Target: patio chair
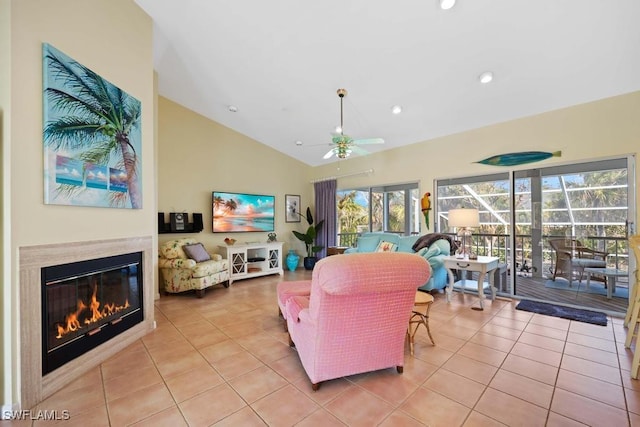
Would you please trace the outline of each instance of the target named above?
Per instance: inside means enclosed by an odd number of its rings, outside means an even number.
[[[575,276],[577,276],[579,283],[583,279],[585,268],[606,268],[606,261],[608,253],[591,249],[584,246],[579,240],[563,238],[549,239],[550,246],[554,249],[556,256],[553,272],[553,280],[555,281],[557,277],[563,277],[569,281],[569,286],[571,286]],[[606,276],[593,275],[591,280],[597,280],[603,282],[606,289]]]
[[[635,338],[635,344],[631,368],[631,379],[638,379],[638,369],[640,365],[640,346],[638,343],[638,336],[639,330],[638,326],[640,311],[640,300],[639,296],[640,292],[638,289],[640,285],[640,271],[637,266],[640,266],[640,235],[632,235],[629,239],[629,246],[633,251],[636,260],[635,281],[631,295],[628,308],[623,325],[628,328],[625,344],[625,348],[630,349]]]

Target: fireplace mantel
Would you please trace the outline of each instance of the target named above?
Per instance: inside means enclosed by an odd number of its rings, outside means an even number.
[[[20,358],[21,408],[26,409],[31,408],[69,383],[123,349],[152,330],[154,322],[154,313],[153,304],[154,292],[152,236],[130,238],[21,247],[19,251],[20,267],[20,333],[21,337]],[[142,251],[143,277],[144,286],[143,301],[144,320],[116,337],[44,376],[42,372],[41,289],[41,268],[55,265],[123,254]]]

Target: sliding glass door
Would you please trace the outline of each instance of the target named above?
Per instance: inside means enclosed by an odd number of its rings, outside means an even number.
[[[473,207],[479,209],[481,226],[473,235],[474,251],[480,255],[498,256],[509,274],[501,277],[497,276],[499,291],[506,295],[624,313],[628,302],[629,288],[633,283],[628,274],[634,270],[633,257],[629,257],[628,236],[634,232],[632,221],[635,216],[635,178],[634,157],[623,158],[541,168],[534,168],[507,173],[436,181],[436,199],[437,231],[448,233],[455,233],[448,226],[448,210],[457,207]]]
[[[514,173],[516,188],[514,195],[514,212],[517,241],[521,248],[516,265],[514,294],[518,296],[616,312],[626,312],[629,295],[629,286],[634,282],[629,279],[630,265],[628,242],[634,203],[633,169],[628,166],[627,158],[616,159],[519,171]],[[522,191],[517,191],[519,183]]]

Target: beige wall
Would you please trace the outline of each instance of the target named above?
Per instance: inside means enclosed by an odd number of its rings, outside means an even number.
[[[552,152],[562,149],[562,157],[549,159],[542,162],[520,166],[519,169],[583,161],[637,153],[640,143],[640,92],[632,93],[542,114],[414,144],[400,148],[340,162],[340,171],[336,171],[336,163],[312,169],[312,178],[355,172],[372,168],[376,171],[372,175],[338,179],[338,189],[362,186],[419,181],[421,194],[427,191],[433,192],[433,179],[484,174],[508,170],[503,167],[487,166],[473,162],[498,154],[513,152],[535,150]],[[636,175],[636,201],[640,190],[640,176]]]
[[[307,225],[304,221],[300,223],[286,223],[284,212],[285,194],[300,194],[302,207],[313,205],[311,187],[308,174],[310,169],[307,165],[204,117],[165,98],[158,97],[158,211],[164,212],[168,222],[169,212],[203,213],[204,230],[197,234],[160,234],[159,243],[179,237],[195,237],[211,250],[222,244],[225,237],[233,237],[240,241],[267,241],[267,233],[212,233],[212,191],[240,192],[275,195],[276,232],[279,241],[285,242],[285,252],[292,246],[297,250],[303,250],[304,246],[292,235],[291,230],[305,231]]]
[[[4,266],[10,268],[9,280],[3,282],[4,296],[10,300],[2,300],[3,320],[9,319],[12,337],[3,332],[4,361],[11,360],[13,375],[5,371],[4,384],[11,392],[0,397],[5,405],[17,403],[19,381],[17,377],[18,315],[14,312],[8,317],[5,310],[18,306],[19,281],[17,252],[20,246],[154,235],[156,211],[154,172],[154,114],[152,40],[152,20],[131,0],[69,0],[61,1],[39,0],[10,0],[10,47],[11,86],[10,113],[3,127],[9,126],[9,134],[3,137],[3,150],[11,155],[7,160],[11,169],[11,181],[3,183],[4,203],[10,203],[10,217],[4,219],[12,234],[3,233],[3,241],[9,240],[8,253],[4,253]],[[142,176],[143,210],[113,209],[44,205],[43,201],[42,78],[42,42],[50,44],[99,74],[142,102]]]

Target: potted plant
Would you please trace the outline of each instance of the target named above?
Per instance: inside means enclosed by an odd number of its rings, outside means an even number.
[[[297,231],[293,231],[293,234],[301,241],[305,243],[307,255],[303,260],[305,269],[312,270],[317,260],[316,253],[323,249],[325,246],[319,246],[315,244],[315,240],[319,231],[321,230],[324,220],[319,221],[314,227],[314,220],[309,207],[307,207],[306,214],[306,220],[309,226],[305,234]],[[302,216],[299,212],[298,215]]]

